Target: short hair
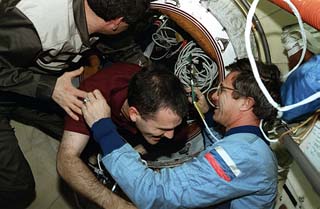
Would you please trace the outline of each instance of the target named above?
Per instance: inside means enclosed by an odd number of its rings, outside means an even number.
[[[262,92],[255,79],[252,70],[249,60],[245,58],[238,61],[226,68],[232,72],[238,72],[233,83],[233,87],[238,91],[233,91],[233,98],[237,99],[242,96],[251,97],[254,99],[255,103],[253,107],[253,111],[256,116],[260,119],[269,120],[274,120],[277,115],[277,110],[269,103],[267,99]],[[262,81],[273,99],[280,104],[280,89],[281,87],[280,72],[277,66],[273,64],[265,64],[259,61],[256,61],[257,68]]]
[[[182,118],[183,118],[187,115],[189,104],[183,84],[180,81],[172,72],[164,68],[164,66],[158,65],[151,65],[143,68],[133,76],[129,83],[128,92],[128,102],[129,106],[134,106],[139,112],[142,118],[147,119],[152,119],[157,112],[158,111],[163,108],[165,109],[168,108]]]
[[[150,5],[150,0],[87,0],[88,3],[91,9],[100,17],[107,21],[121,17],[124,17],[124,21],[129,25],[135,23],[141,19],[144,16]]]

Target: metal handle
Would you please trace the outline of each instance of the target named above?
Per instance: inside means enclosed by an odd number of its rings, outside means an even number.
[[[167,4],[170,4],[176,6],[176,7],[180,7],[180,3],[179,0],[165,0],[166,5]]]

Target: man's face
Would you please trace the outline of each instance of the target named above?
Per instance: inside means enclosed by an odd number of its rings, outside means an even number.
[[[235,72],[231,72],[220,85],[217,90],[211,97],[211,102],[217,107],[215,108],[213,117],[215,121],[221,124],[227,128],[231,126],[234,121],[237,117],[239,113],[239,109],[240,101],[233,98],[232,95],[233,91],[236,91],[233,86],[232,83],[234,79],[234,77],[238,74]]]
[[[152,119],[144,119],[138,114],[136,115],[134,120],[133,121],[135,122],[136,126],[149,144],[157,144],[160,140],[161,138],[165,137],[169,139],[173,138],[174,134],[174,128],[178,126],[182,121],[181,117],[180,117],[170,109],[166,108],[166,109],[161,108],[155,115]]]

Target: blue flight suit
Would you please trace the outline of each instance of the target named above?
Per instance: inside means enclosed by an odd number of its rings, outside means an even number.
[[[115,127],[110,119],[104,119],[100,120],[93,125],[92,130],[95,138],[102,148],[104,154],[103,163],[122,189],[134,203],[138,208],[147,209],[166,208],[170,209],[179,208],[196,208],[214,205],[218,208],[247,209],[270,209],[274,207],[277,191],[277,162],[275,157],[269,146],[262,138],[259,128],[255,126],[243,126],[231,129],[225,134],[224,138],[210,145],[194,159],[179,166],[174,168],[164,168],[159,171],[155,171],[149,168],[144,164],[139,155],[130,145],[125,143],[118,134]]]

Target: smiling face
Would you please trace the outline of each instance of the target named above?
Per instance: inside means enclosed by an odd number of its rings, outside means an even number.
[[[174,134],[174,130],[182,121],[181,117],[180,117],[170,109],[166,108],[161,108],[152,118],[148,119],[146,119],[142,118],[138,111],[134,107],[130,107],[129,110],[129,115],[132,121],[135,122],[136,126],[149,144],[157,144],[160,140],[161,138],[165,137],[169,139],[173,138]]]
[[[213,116],[214,120],[227,128],[232,124],[234,120],[236,120],[240,113],[241,101],[240,99],[234,99],[232,96],[233,91],[236,91],[233,86],[232,83],[234,79],[237,74],[236,72],[231,72],[220,85],[220,89],[211,95],[211,102],[217,107],[214,111],[214,115]]]

